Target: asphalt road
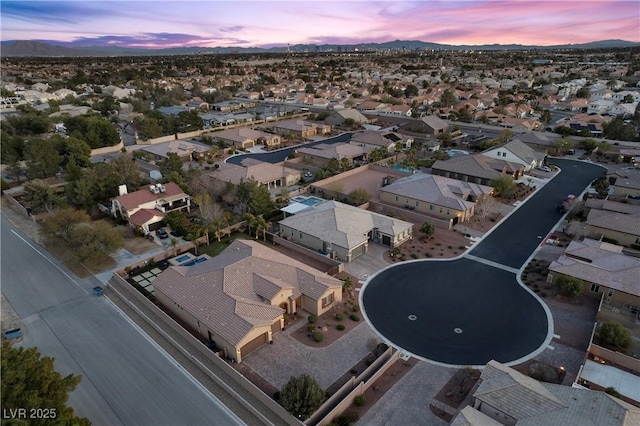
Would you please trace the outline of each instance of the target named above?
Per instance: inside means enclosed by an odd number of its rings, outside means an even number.
[[[365,318],[383,339],[401,350],[426,361],[457,367],[466,366],[482,367],[492,359],[510,365],[519,364],[545,349],[552,337],[553,321],[548,307],[528,289],[517,282],[517,274],[526,261],[562,217],[556,208],[568,194],[580,194],[592,180],[602,175],[604,169],[598,165],[570,160],[552,159],[563,170],[461,259],[439,261],[427,260],[411,261],[393,265],[373,275],[361,290],[360,301]]]
[[[349,141],[351,137],[351,133],[343,133],[341,135],[331,138],[291,147],[265,153],[251,153],[233,156],[226,159],[226,162],[238,165],[246,158],[252,158],[261,161],[271,163],[276,163],[281,162],[291,155],[293,151],[302,147],[311,147],[320,144],[331,144]]]
[[[63,374],[79,374],[84,377],[77,389],[71,394],[69,403],[78,415],[89,418],[95,425],[231,425],[243,423],[124,316],[104,297],[96,297],[90,289],[99,283],[92,278],[85,280],[73,278],[53,259],[24,237],[2,216],[1,279],[2,291],[24,323],[26,331],[22,346],[37,346],[42,354],[54,357],[56,369]]]

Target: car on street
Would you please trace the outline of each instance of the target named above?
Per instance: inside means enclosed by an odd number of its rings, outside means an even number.
[[[537,167],[537,169],[545,172],[550,172],[552,171],[550,167],[546,166],[541,166]]]
[[[169,237],[169,235],[165,229],[163,228],[161,228],[156,231],[156,235],[161,239],[165,239]]]

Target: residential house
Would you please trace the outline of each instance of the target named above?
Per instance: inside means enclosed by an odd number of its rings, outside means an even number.
[[[391,115],[394,115],[407,117],[411,117],[412,113],[412,108],[408,105],[392,105],[387,109],[387,113]]]
[[[346,120],[353,120],[354,123],[359,124],[366,124],[370,120],[355,109],[349,108],[350,109],[334,110],[330,115],[325,118],[324,122],[332,126],[343,126]]]
[[[521,164],[508,161],[504,159],[493,158],[479,154],[472,154],[468,155],[457,155],[447,160],[438,160],[432,166],[432,174],[484,185],[491,185],[491,182],[503,176],[511,176],[515,179],[521,176],[524,172],[525,167]]]
[[[629,163],[635,167],[633,168],[640,166],[640,149],[631,149],[623,148],[619,150],[620,156],[620,160],[625,163]],[[640,179],[639,175],[632,172],[622,171],[623,177],[629,180],[637,183]],[[624,169],[627,170],[632,170],[630,169]]]
[[[610,100],[601,99],[597,99],[587,104],[587,114],[608,114],[610,109],[616,104]]]
[[[630,169],[631,168],[620,169],[608,176],[610,184],[613,186],[613,195],[616,197],[640,199],[640,168],[635,167]],[[633,158],[640,157],[640,150],[635,150],[639,152]],[[632,164],[639,164],[634,161]]]
[[[366,160],[366,155],[369,151],[363,147],[348,143],[339,143],[335,144],[319,144],[309,147],[298,148],[295,153],[303,158],[303,162],[310,164],[316,167],[324,168],[329,166],[330,160],[334,158],[338,160],[347,159],[350,165],[355,161],[362,161]]]
[[[168,182],[169,183],[151,185],[143,189],[128,194],[126,185],[121,185],[119,188],[120,195],[111,200],[111,213],[114,217],[119,216],[128,221],[130,226],[138,227],[145,232],[149,232],[157,229],[163,226],[162,220],[166,214],[172,211],[186,210],[190,212],[191,202],[191,197],[182,190],[176,183]]]
[[[389,152],[396,152],[403,148],[409,148],[413,142],[413,138],[393,132],[366,130],[353,134],[349,142],[351,144],[361,147],[368,152],[373,150],[382,148]]]
[[[145,146],[142,147],[141,150],[152,155],[154,160],[159,161],[166,159],[169,153],[174,153],[184,162],[193,161],[197,161],[206,157],[210,147],[205,145],[185,140],[174,140],[172,141]]]
[[[251,148],[257,145],[265,145],[269,147],[279,146],[281,142],[281,137],[278,135],[262,131],[244,127],[239,127],[214,133],[213,136],[217,139],[222,141],[228,145],[241,149]]]
[[[102,88],[102,93],[113,97],[119,99],[127,98],[136,94],[136,90],[132,88],[122,88],[113,85],[109,85]]]
[[[633,116],[637,108],[638,102],[634,102],[632,103],[621,103],[614,106],[609,109],[608,114],[612,116],[619,116],[625,118]]]
[[[448,132],[449,130],[449,125],[442,119],[434,115],[429,115],[416,120],[411,120],[400,125],[401,128],[410,132],[425,133],[429,135],[436,135]]]
[[[604,294],[605,302],[621,305],[629,305],[640,306],[640,259],[623,253],[623,247],[621,246],[586,238],[581,241],[575,240],[570,243],[561,256],[550,264],[547,282],[552,285],[559,276],[575,277],[583,281],[583,294],[600,299]]]
[[[266,343],[273,341],[273,333],[284,329],[284,313],[292,314],[304,310],[315,315],[320,315],[342,300],[342,285],[341,281],[280,253],[255,241],[237,239],[217,256],[191,266],[171,266],[156,277],[153,283],[156,301],[169,310],[203,338],[213,343],[222,352],[222,356],[240,363],[245,356]]]
[[[302,176],[301,171],[284,166],[283,163],[274,164],[248,158],[241,162],[242,166],[229,163],[220,163],[219,168],[215,171],[209,174],[212,179],[231,184],[236,186],[243,181],[252,179],[266,186],[268,190],[279,188],[292,186],[299,182]]]
[[[559,135],[553,133],[539,132],[531,132],[517,135],[517,140],[521,141],[533,149],[540,152],[546,152],[550,149],[553,148],[556,142],[560,137]]]
[[[640,245],[640,206],[633,206],[631,212],[626,212],[611,210],[604,210],[609,207],[605,205],[600,208],[592,207],[587,216],[585,230],[585,236],[599,240],[604,239],[610,242],[625,246]]]
[[[538,381],[498,362],[492,360],[483,369],[478,386],[473,395],[471,408],[506,426],[563,425],[596,425],[629,426],[640,424],[640,409],[626,402],[600,391],[591,390],[578,385],[568,386]],[[450,424],[462,424],[459,413]],[[481,425],[490,425],[492,422],[482,422]],[[467,409],[466,416],[470,415]]]
[[[525,172],[535,168],[543,164],[546,156],[545,153],[536,151],[520,140],[518,138],[499,146],[492,147],[482,152],[481,155],[491,158],[504,160],[524,166]]]
[[[328,201],[281,220],[279,224],[279,233],[281,237],[313,250],[327,254],[341,261],[350,262],[368,250],[369,241],[377,242],[390,247],[396,247],[412,238],[413,224],[335,201]]]
[[[288,120],[282,121],[273,124],[271,128],[274,132],[283,135],[291,135],[297,138],[309,138],[318,135],[325,135],[331,133],[331,126],[325,124],[312,122],[304,120]]]
[[[452,221],[453,225],[468,220],[474,213],[475,202],[480,198],[488,195],[494,190],[487,186],[424,173],[417,173],[400,179],[380,188],[380,201],[388,204],[406,208],[429,216]]]

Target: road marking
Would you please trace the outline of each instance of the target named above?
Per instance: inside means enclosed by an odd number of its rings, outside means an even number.
[[[52,265],[66,277],[77,287],[86,294],[89,294],[89,291],[85,289],[68,274],[45,255],[25,239],[15,232],[15,229],[10,231],[17,236],[21,240],[35,251]]]
[[[551,350],[555,350],[555,347],[551,345],[549,345],[548,344],[547,349]]]
[[[475,256],[474,255],[466,254],[464,257],[484,264],[516,274],[518,274],[520,270],[505,265]]]
[[[29,324],[35,321],[40,319],[40,315],[36,313],[36,314],[31,315],[21,320],[23,324]]]
[[[561,337],[561,336],[557,334],[553,334],[553,338],[560,339]]]

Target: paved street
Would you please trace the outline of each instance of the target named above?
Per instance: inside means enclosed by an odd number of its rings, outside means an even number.
[[[72,373],[83,375],[82,382],[71,396],[69,402],[78,415],[89,418],[95,425],[205,425],[219,425],[242,424],[234,415],[141,332],[105,298],[94,296],[90,289],[98,283],[95,279],[79,280],[68,275],[60,265],[45,252],[40,251],[13,228],[3,215],[2,220],[1,276],[2,292],[22,320],[25,334],[22,346],[37,346],[41,353],[54,357],[56,368],[64,375]]]
[[[531,292],[515,280],[519,270],[562,217],[556,208],[568,194],[580,194],[592,180],[603,174],[604,169],[596,165],[570,160],[554,160],[563,170],[509,216],[494,230],[487,235],[461,259],[440,261],[411,261],[391,266],[375,274],[361,291],[361,303],[364,315],[377,333],[392,344],[421,359],[446,365],[462,366],[469,365],[481,367],[492,359],[509,364],[518,364],[544,350],[552,338],[553,323],[549,309]]]

